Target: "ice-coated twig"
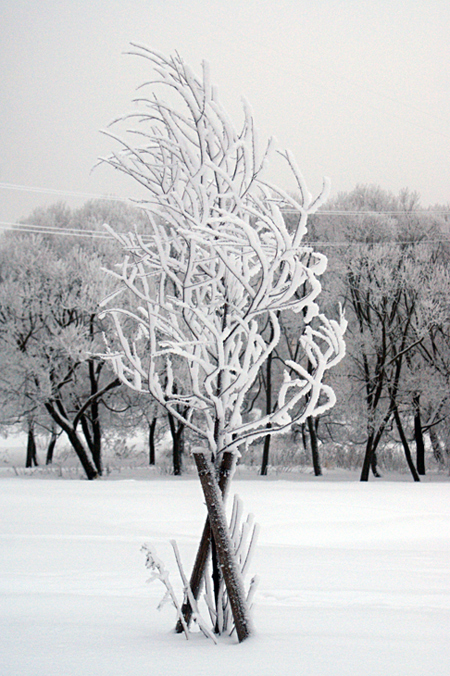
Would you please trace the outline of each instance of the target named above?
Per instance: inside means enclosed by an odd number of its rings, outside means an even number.
[[[259,536],[260,528],[259,524],[255,523],[253,527],[245,558],[243,560],[241,568],[244,579],[251,563],[256,547],[258,536]]]
[[[235,549],[235,554],[240,566],[243,577],[245,577],[251,562],[253,554],[255,550],[260,529],[259,524],[255,523],[253,514],[248,514],[246,521],[242,523],[243,513],[243,502],[236,493],[234,497],[229,527],[230,533]]]
[[[253,602],[259,583],[259,577],[256,575],[252,577],[250,582],[246,600],[250,614],[253,609]],[[229,634],[230,636],[234,633],[235,629],[234,624],[229,630]]]
[[[249,587],[249,590],[247,596],[247,603],[250,610],[251,610],[253,605],[253,601],[257,588],[259,584],[259,578],[256,574],[251,580]]]
[[[206,637],[212,639],[215,644],[217,640],[213,633],[208,628],[199,611],[197,603],[193,595],[187,578],[184,572],[178,547],[175,540],[171,540],[170,543],[173,549],[181,579],[184,587],[184,592],[187,596],[191,605],[192,611],[192,618],[197,624],[199,628]]]
[[[147,543],[142,546],[141,551],[144,551],[146,555],[146,567],[152,571],[152,575],[147,582],[151,582],[156,579],[161,581],[166,586],[166,594],[159,606],[160,607],[169,597],[176,610],[178,618],[181,621],[186,638],[189,639],[189,631],[181,611],[175,592],[169,579],[169,573],[166,569],[163,563],[156,554],[154,547],[150,544]]]
[[[243,509],[243,503],[237,494],[235,494],[233,500],[232,512],[231,516],[229,530],[230,528],[230,534],[234,542],[236,543],[237,535],[239,529],[239,525],[241,521]]]
[[[240,532],[240,536],[236,545],[235,546],[235,553],[241,565],[245,559],[247,551],[247,546],[249,541],[250,535],[254,520],[253,514],[249,514],[246,521],[242,523]]]

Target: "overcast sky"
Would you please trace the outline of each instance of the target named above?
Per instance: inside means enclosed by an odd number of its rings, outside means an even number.
[[[312,191],[318,191],[324,174],[331,178],[333,193],[350,190],[358,183],[374,183],[397,193],[403,186],[420,193],[423,205],[450,203],[450,2],[444,0],[198,0],[0,0],[0,220],[7,221],[28,215],[35,206],[64,199],[71,206],[81,205],[86,198],[6,189],[4,184],[125,197],[133,195],[133,186],[106,166],[91,172],[97,158],[116,148],[112,141],[98,133],[115,117],[130,110],[135,88],[149,76],[146,62],[124,54],[131,40],[168,54],[176,51],[199,73],[202,59],[208,60],[222,100],[238,125],[241,120],[240,98],[244,95],[252,105],[261,137],[274,135],[280,147],[292,149]],[[274,166],[275,178],[282,186],[288,178]]]

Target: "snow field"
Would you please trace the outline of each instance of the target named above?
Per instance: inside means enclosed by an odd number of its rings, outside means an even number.
[[[171,581],[178,590],[180,586],[169,538],[177,540],[186,571],[191,567],[206,512],[198,480],[194,478],[88,482],[11,478],[0,479],[0,676],[163,676],[230,676],[332,676],[448,676],[450,665],[448,646],[450,635],[450,483],[360,482],[336,481],[236,480],[232,486],[262,526],[252,570],[261,578],[254,611],[255,636],[239,646],[234,638],[222,639],[217,647],[196,632],[190,641],[172,632],[176,616],[170,606],[155,610],[165,590],[158,582],[146,585],[149,575],[140,546],[151,541],[171,572]]]

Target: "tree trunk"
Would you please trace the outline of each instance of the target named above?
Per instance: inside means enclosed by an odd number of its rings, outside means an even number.
[[[322,471],[320,461],[319,449],[318,442],[317,432],[315,424],[315,420],[310,415],[307,420],[311,449],[314,472],[315,476],[322,476]]]
[[[422,476],[426,474],[425,463],[425,447],[421,423],[420,406],[420,394],[415,394],[413,398],[414,412],[414,432],[416,447],[416,457],[417,473]]]
[[[414,479],[414,481],[419,482],[420,478],[414,465],[408,443],[403,428],[397,406],[394,406],[394,417],[400,437],[404,450],[408,466]]]
[[[98,387],[100,375],[102,368],[102,363],[97,368],[93,357],[88,362],[89,377],[90,383],[91,397],[94,397],[90,405],[91,439],[90,449],[94,463],[99,475],[102,475],[101,441],[101,431],[99,405],[99,399],[97,397],[99,389]],[[91,319],[91,338],[94,334],[94,315]]]
[[[58,436],[56,431],[56,427],[52,424],[50,440],[47,448],[46,461],[46,465],[52,464],[54,451]]]
[[[83,444],[72,424],[56,409],[53,403],[47,402],[45,406],[52,419],[61,427],[66,434],[73,448],[79,459],[88,479],[91,480],[98,478],[98,472],[90,460]]]
[[[369,430],[368,438],[367,440],[366,449],[360,481],[368,481],[369,476],[369,472],[371,468],[376,478],[380,478],[377,468],[377,460],[376,451],[379,443],[383,435],[392,413],[392,408],[390,407],[378,428],[376,435],[373,428]]]
[[[360,479],[360,481],[365,482],[369,480],[369,475],[371,464],[373,452],[374,431],[372,429],[369,433],[366,444],[366,449],[362,469]]]
[[[34,466],[38,466],[37,456],[37,452],[35,440],[34,429],[34,424],[31,419],[28,423],[27,448],[26,463],[26,468],[30,468]]]
[[[376,449],[375,447],[372,448],[371,461],[371,469],[374,477],[380,479],[381,475],[378,470],[378,461]]]
[[[70,442],[76,453],[85,472],[88,479],[91,480],[98,478],[99,474],[97,470],[90,461],[87,454],[83,444],[77,434],[75,430],[68,428],[70,429],[65,430]]]
[[[270,415],[272,412],[272,352],[267,356],[266,369],[266,415]],[[267,475],[271,439],[271,435],[267,434],[264,439],[264,442],[261,471],[260,473],[263,477]],[[274,331],[273,326],[271,326],[270,341],[273,340]],[[270,430],[271,424],[269,422],[266,427]]]
[[[100,421],[98,399],[91,404],[91,414],[92,418],[91,422],[92,432],[92,446],[91,451],[94,463],[99,474],[102,475],[103,471],[102,454],[102,450],[101,446],[102,442],[101,435],[101,426]]]
[[[209,517],[207,517],[204,527],[196,557],[189,583],[194,598],[197,600],[200,594],[208,560],[210,551],[211,539],[211,529]],[[221,492],[225,499],[230,479],[234,468],[234,455],[230,452],[224,452],[219,470],[218,483]],[[182,606],[182,613],[187,625],[189,625],[192,617],[192,609],[189,601],[187,598]],[[181,634],[184,630],[181,621],[177,621],[176,632]]]
[[[271,435],[267,434],[264,438],[264,442],[262,458],[262,462],[260,474],[263,476],[267,475],[269,460],[270,447],[271,439]],[[271,428],[271,424],[269,422],[266,427],[269,429]]]
[[[433,451],[433,454],[436,461],[443,465],[445,464],[445,460],[441,445],[437,434],[434,427],[430,427],[428,431],[429,436]]]
[[[176,440],[176,464],[179,469],[179,473],[181,476],[183,469],[183,461],[185,445],[185,424],[179,423],[177,431]]]
[[[305,423],[302,423],[301,426],[301,432],[303,448],[306,453],[308,450],[307,442],[306,427]]]
[[[221,493],[216,477],[215,467],[203,452],[194,452],[194,457],[205,498],[211,530],[215,543],[219,564],[226,588],[239,642],[243,641],[251,635],[251,626],[242,577],[234,553],[234,546],[230,536]]]
[[[149,424],[149,433],[148,437],[149,445],[149,465],[154,466],[156,462],[155,434],[156,430],[157,417],[154,417]]]
[[[99,438],[92,427],[90,427],[88,418],[83,414],[79,419],[85,440],[91,454],[93,462],[99,475],[102,476],[101,448],[101,443],[99,443]]]
[[[175,418],[170,412],[167,412],[169,424],[172,437],[173,459],[173,472],[175,476],[180,476],[182,473],[182,461],[184,446],[184,424],[177,420]]]
[[[378,431],[376,435],[369,435],[366,446],[366,451],[361,474],[360,481],[368,481],[370,469],[375,477],[378,478],[382,477],[377,468],[377,448],[384,431],[385,425],[383,424]]]

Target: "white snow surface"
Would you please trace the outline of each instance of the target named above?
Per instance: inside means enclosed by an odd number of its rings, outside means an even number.
[[[177,539],[185,569],[190,570],[206,512],[199,483],[195,478],[155,478],[151,480],[100,480],[95,482],[12,477],[0,479],[0,676],[254,676],[448,676],[450,672],[450,483],[311,481],[272,479],[235,480],[233,487],[262,526],[252,570],[261,577],[254,610],[255,636],[239,645],[234,635],[215,644],[196,631],[189,641],[173,632],[175,612],[172,606],[155,609],[165,590],[158,581],[148,584],[141,544],[151,542],[170,571],[174,587],[180,587],[169,539]]]

